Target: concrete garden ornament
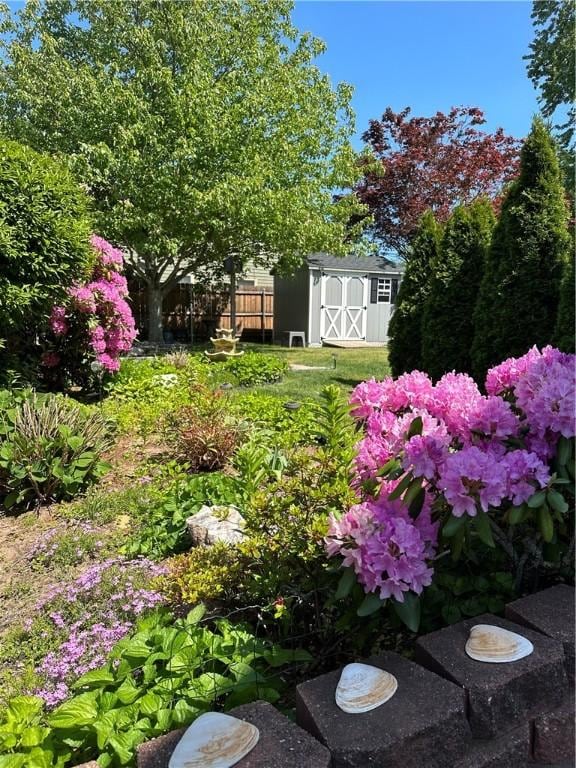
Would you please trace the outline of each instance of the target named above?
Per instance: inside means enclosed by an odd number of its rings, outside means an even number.
[[[205,355],[212,361],[224,361],[230,358],[239,357],[245,353],[242,351],[236,351],[236,346],[240,337],[235,336],[234,329],[226,329],[222,328],[216,330],[216,338],[210,338],[215,350],[212,352],[205,351]]]
[[[209,712],[198,717],[186,731],[176,747],[169,761],[169,768],[230,768],[235,765],[253,749],[259,740],[259,731],[254,725],[226,714],[214,712]]]
[[[352,663],[344,667],[337,687],[335,696],[338,707],[347,713],[356,714],[367,712],[380,706],[391,698],[397,690],[398,682],[393,675],[379,668],[370,665],[359,663]]]
[[[465,649],[469,657],[475,660],[491,663],[503,663],[516,661],[530,655],[534,650],[533,645],[529,640],[514,632],[492,625],[479,624],[471,628],[469,636]]]

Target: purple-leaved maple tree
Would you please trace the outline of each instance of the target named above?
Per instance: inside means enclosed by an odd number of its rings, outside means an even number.
[[[410,107],[396,113],[388,107],[380,120],[372,120],[362,138],[370,152],[361,157],[366,171],[355,189],[360,201],[367,205],[374,220],[373,231],[385,247],[405,256],[412,236],[423,213],[430,208],[439,222],[445,221],[456,205],[470,202],[481,196],[490,197],[497,209],[504,186],[516,176],[518,168],[520,141],[505,134],[501,127],[492,133],[483,132],[480,127],[486,122],[482,111],[476,107],[452,107],[447,115],[439,111],[431,117],[410,117]]]

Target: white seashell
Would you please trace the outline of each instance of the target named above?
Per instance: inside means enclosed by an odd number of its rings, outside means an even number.
[[[186,731],[177,745],[169,761],[168,768],[231,768],[252,750],[259,740],[259,730],[252,724],[223,713],[209,712],[197,718]]]
[[[492,663],[503,663],[516,661],[531,654],[534,649],[533,644],[526,638],[516,633],[500,627],[491,625],[479,624],[471,628],[469,638],[465,647],[466,653],[474,660]]]
[[[391,674],[377,667],[360,663],[351,663],[344,667],[335,694],[336,704],[345,712],[353,714],[367,712],[378,707],[390,699],[396,691],[398,686],[397,679]]]

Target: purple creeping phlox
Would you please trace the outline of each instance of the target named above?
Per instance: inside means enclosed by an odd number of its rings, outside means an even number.
[[[353,416],[364,424],[364,436],[357,445],[353,484],[362,502],[354,506],[340,519],[332,518],[326,540],[327,554],[342,557],[343,565],[352,567],[365,590],[403,602],[403,594],[409,590],[419,594],[432,580],[430,561],[435,553],[437,526],[430,522],[430,507],[433,499],[441,499],[456,517],[523,503],[550,481],[550,466],[560,436],[575,437],[575,357],[548,346],[541,351],[535,347],[521,358],[512,358],[491,369],[486,376],[486,396],[482,395],[475,381],[467,374],[447,373],[435,385],[426,374],[418,371],[379,381],[372,379],[357,386],[350,397]],[[414,521],[401,499],[392,501],[387,497],[398,482],[383,481],[378,471],[394,457],[405,471],[424,479],[425,499],[423,510]],[[418,416],[423,424],[419,434],[408,436],[409,427]],[[370,479],[379,489],[364,499],[363,486]]]
[[[131,309],[127,302],[128,292],[126,279],[121,273],[123,266],[123,254],[100,236],[92,235],[91,244],[96,253],[96,260],[90,280],[87,284],[76,284],[68,290],[69,300],[66,307],[58,306],[53,307],[50,319],[51,331],[57,339],[65,339],[73,326],[85,325],[86,343],[95,357],[102,365],[106,371],[113,372],[119,369],[121,353],[130,350],[137,333]],[[51,350],[44,353],[42,360],[44,367],[56,367],[61,363],[61,357],[58,351]]]
[[[102,665],[115,644],[131,630],[137,616],[160,605],[165,598],[148,586],[152,578],[166,573],[166,569],[144,558],[129,560],[118,556],[90,566],[70,584],[54,587],[37,606],[37,611],[49,618],[57,638],[57,647],[46,654],[35,670],[43,679],[43,687],[33,692],[45,700],[47,707],[54,707],[70,695],[69,685],[83,674]]]

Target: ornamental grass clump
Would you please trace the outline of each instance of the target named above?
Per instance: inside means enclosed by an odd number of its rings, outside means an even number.
[[[573,518],[567,514],[573,504],[574,452],[575,357],[548,346],[540,351],[535,347],[522,357],[507,360],[487,373],[485,396],[467,374],[446,373],[435,386],[427,375],[417,371],[392,379],[363,381],[351,394],[352,415],[363,425],[364,435],[357,445],[354,484],[360,501],[341,517],[332,516],[326,543],[329,556],[339,556],[348,570],[345,583],[353,587],[352,573],[367,594],[366,614],[380,607],[380,601],[393,597],[401,615],[411,626],[417,626],[417,597],[433,580],[435,559],[449,544],[456,558],[479,542],[486,547],[502,546],[519,584],[527,569],[544,566],[549,574],[561,565],[573,547]]]
[[[16,398],[13,408],[7,402],[5,409],[0,411],[0,503],[7,509],[70,499],[103,474],[109,466],[100,457],[112,444],[112,428],[99,412],[61,396],[29,393],[25,396]]]

